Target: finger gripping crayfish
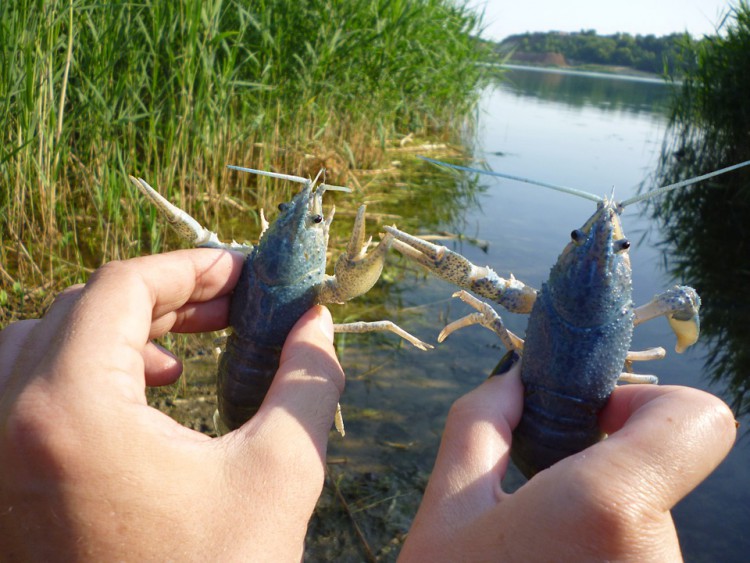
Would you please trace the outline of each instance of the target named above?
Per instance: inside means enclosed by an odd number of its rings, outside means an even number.
[[[334,209],[324,218],[321,198],[326,190],[350,191],[344,188],[322,184],[299,177],[238,167],[229,168],[302,183],[303,189],[289,201],[279,205],[279,216],[269,225],[261,213],[262,231],[258,244],[254,246],[220,242],[216,234],[206,229],[184,211],[173,205],[143,180],[131,176],[131,180],[168,220],[181,237],[200,247],[224,248],[243,252],[246,256],[241,275],[232,295],[229,323],[232,329],[220,359],[217,377],[218,410],[215,419],[217,429],[224,431],[238,428],[258,411],[278,368],[282,347],[295,322],[315,304],[342,303],[365,293],[377,282],[393,238],[386,234],[372,253],[366,254],[371,240],[365,241],[365,205],[359,208],[347,251],[337,261],[333,275],[326,275],[326,251]],[[336,332],[392,331],[421,349],[431,348],[389,321],[333,325]],[[343,436],[343,422],[337,410],[336,426]]]
[[[438,277],[501,305],[512,312],[530,314],[524,340],[505,328],[501,318],[489,304],[463,290],[453,294],[478,311],[446,326],[437,338],[440,342],[457,329],[477,323],[495,332],[511,352],[522,354],[521,376],[524,387],[524,407],[521,420],[513,434],[511,458],[527,478],[559,461],[592,445],[605,437],[598,426],[598,416],[618,382],[657,383],[656,377],[622,372],[633,361],[658,359],[666,356],[663,347],[634,353],[629,351],[634,327],[657,316],[666,316],[677,337],[676,352],[682,352],[698,339],[700,298],[692,287],[676,286],[656,296],[647,304],[637,308],[633,306],[629,242],[622,229],[620,215],[626,206],[749,164],[750,161],[652,191],[620,203],[575,189],[543,183],[504,174],[451,165],[424,158],[433,163],[472,172],[489,174],[521,181],[577,195],[597,202],[597,209],[582,227],[572,231],[571,238],[551,270],[547,281],[537,290],[514,278],[503,279],[490,268],[476,266],[461,255],[391,227],[385,230],[395,237],[393,247],[408,258],[423,265]]]

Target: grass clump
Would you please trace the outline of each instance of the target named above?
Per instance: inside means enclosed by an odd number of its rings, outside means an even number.
[[[482,55],[476,38],[482,18],[464,6],[445,0],[294,0],[154,0],[90,3],[79,0],[18,0],[0,3],[0,278],[3,301],[0,326],[38,307],[59,287],[85,279],[87,272],[106,261],[161,248],[159,220],[141,206],[125,175],[141,174],[179,205],[208,225],[218,212],[236,213],[237,199],[253,208],[277,203],[287,194],[269,193],[276,184],[260,179],[251,192],[236,194],[237,179],[224,168],[229,163],[307,175],[325,165],[334,181],[345,181],[349,169],[375,166],[389,142],[409,134],[447,135],[465,119],[477,99],[481,67],[475,64]]]

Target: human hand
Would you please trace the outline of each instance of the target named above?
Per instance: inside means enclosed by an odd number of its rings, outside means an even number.
[[[512,429],[519,423],[522,407],[522,388],[519,363],[506,375],[492,378],[456,402],[450,412],[435,466],[421,505],[401,554],[402,561],[540,561],[592,560],[665,561],[680,560],[681,553],[670,509],[711,473],[732,448],[736,432],[734,418],[728,407],[719,399],[707,393],[686,387],[639,385],[617,387],[599,420],[609,438],[540,472],[513,494],[504,493],[499,486],[508,464]]]
[[[167,332],[213,331],[227,325],[229,295],[240,273],[243,258],[230,252],[203,249],[183,251],[108,264],[97,271],[86,285],[62,292],[43,319],[10,324],[0,335],[0,551],[9,560],[194,560],[301,559],[307,524],[323,486],[326,441],[344,380],[332,344],[333,328],[328,310],[318,306],[303,316],[289,335],[273,385],[257,415],[238,430],[215,440],[188,429],[146,404],[145,386],[173,382],[182,371],[179,362],[149,341]]]

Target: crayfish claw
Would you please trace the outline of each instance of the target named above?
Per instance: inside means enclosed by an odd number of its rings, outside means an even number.
[[[336,410],[334,418],[334,423],[336,429],[343,438],[345,435],[345,430],[341,407],[340,403],[337,403]]]
[[[366,253],[372,238],[365,241],[365,205],[359,208],[350,240],[347,247],[347,251],[338,258],[334,268],[335,276],[327,276],[320,294],[320,303],[343,303],[369,291],[378,280],[382,272],[386,255],[393,241],[393,236],[386,235],[370,254]]]
[[[248,254],[254,248],[250,245],[242,245],[235,242],[229,243],[224,243],[219,240],[217,234],[203,227],[198,221],[185,211],[171,203],[144,180],[140,178],[136,178],[131,175],[129,179],[169,223],[180,237],[197,247],[234,249]]]
[[[475,297],[464,290],[454,292],[453,297],[459,298],[467,304],[478,311],[455,321],[446,326],[441,332],[438,337],[438,342],[442,342],[451,334],[461,328],[475,324],[479,324],[496,333],[508,350],[519,350],[523,348],[523,340],[506,328],[499,314],[488,304]]]
[[[634,324],[636,325],[661,315],[666,316],[669,323],[677,338],[675,349],[680,354],[697,341],[700,330],[700,322],[699,313],[701,302],[697,292],[692,288],[685,286],[675,286],[656,296],[648,303],[635,309],[635,319]]]
[[[516,313],[530,313],[537,296],[537,290],[521,282],[511,275],[509,279],[504,279],[488,266],[477,266],[460,254],[453,251],[444,246],[437,245],[404,232],[394,227],[385,227],[386,232],[394,237],[393,247],[409,259],[425,267],[441,279],[491,300]]]

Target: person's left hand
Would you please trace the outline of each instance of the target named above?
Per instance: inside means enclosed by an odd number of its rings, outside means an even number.
[[[149,340],[170,331],[191,332],[215,330],[227,326],[229,295],[241,273],[242,257],[231,252],[204,249],[184,251],[111,263],[98,270],[86,285],[63,292],[42,319],[11,324],[0,335],[0,553],[12,560],[59,560],[90,559],[171,560],[300,559],[307,525],[322,488],[327,439],[344,379],[333,349],[330,313],[318,306],[303,316],[288,337],[274,382],[258,414],[238,430],[216,440],[187,429],[146,404],[145,386],[171,383],[181,374],[181,364]]]

